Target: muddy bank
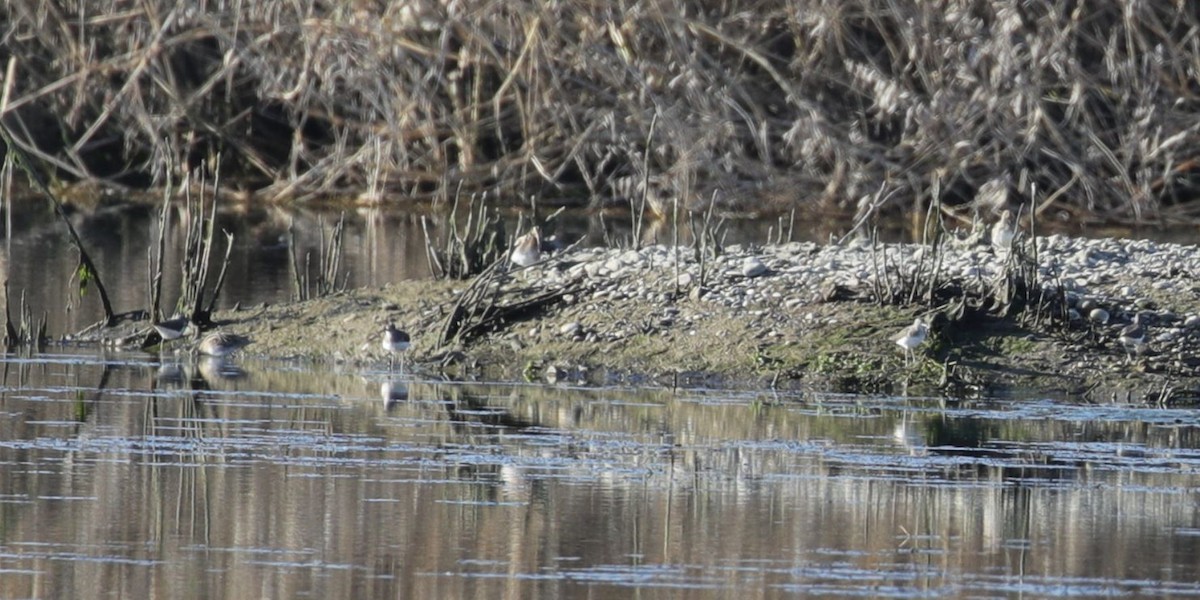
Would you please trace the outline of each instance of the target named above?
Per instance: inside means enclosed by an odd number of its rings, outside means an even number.
[[[1088,240],[1051,236],[1020,246],[1024,267],[988,246],[967,239],[946,244],[937,253],[927,246],[852,244],[834,247],[799,243],[760,247],[733,247],[717,257],[699,261],[691,249],[576,250],[497,277],[488,289],[487,318],[457,318],[460,337],[439,345],[448,317],[470,282],[404,281],[376,289],[359,289],[311,301],[225,312],[216,316],[223,329],[253,337],[247,353],[289,360],[335,361],[379,367],[385,360],[376,338],[389,320],[413,334],[412,369],[453,375],[584,383],[641,382],[688,385],[799,386],[889,392],[912,388],[963,394],[996,386],[1039,386],[1101,400],[1114,390],[1150,401],[1191,402],[1191,386],[1200,380],[1200,290],[1195,283],[1200,259],[1195,247],[1142,241]],[[995,299],[997,283],[1023,267],[1038,288],[1023,292],[1042,304],[1004,305]],[[918,316],[931,323],[930,338],[917,348],[917,363],[908,365],[895,337]],[[1123,343],[1120,332],[1139,314],[1147,325],[1144,344]],[[932,292],[961,291],[970,311]]]

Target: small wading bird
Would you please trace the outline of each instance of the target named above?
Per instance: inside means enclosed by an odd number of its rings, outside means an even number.
[[[155,331],[159,334],[163,341],[169,341],[177,339],[181,337],[188,331],[189,325],[189,320],[185,317],[175,317],[152,325]]]
[[[197,351],[201,354],[206,356],[221,357],[229,356],[251,343],[250,339],[241,335],[223,332],[213,332],[201,340],[197,347]]]
[[[913,324],[902,330],[899,336],[895,339],[895,343],[905,350],[906,365],[910,364],[910,358],[915,361],[915,354],[914,349],[924,342],[927,336],[928,326],[918,317]]]
[[[395,355],[398,353],[402,353],[409,349],[410,345],[410,338],[407,332],[397,329],[393,323],[389,323],[383,332],[381,341],[381,345],[385,352],[389,353],[389,370],[394,369]],[[400,366],[403,370],[403,359]]]
[[[1132,355],[1140,352],[1145,343],[1147,333],[1140,314],[1136,314],[1129,325],[1125,326],[1120,332],[1119,339],[1127,354],[1127,359],[1132,360]]]
[[[1007,256],[1011,249],[1015,233],[1011,210],[1004,210],[1001,214],[1000,218],[993,226],[991,230],[991,243],[994,253],[998,256]]]
[[[541,260],[541,238],[539,228],[535,227],[533,229],[518,238],[514,244],[510,256],[511,262],[521,267],[529,266]]]

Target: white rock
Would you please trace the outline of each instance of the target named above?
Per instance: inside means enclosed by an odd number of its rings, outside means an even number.
[[[752,256],[744,259],[741,268],[742,275],[746,277],[756,277],[762,275],[767,272],[767,266],[757,257]]]
[[[1153,338],[1155,342],[1162,343],[1166,343],[1171,342],[1178,338],[1182,331],[1182,330],[1176,328],[1172,328],[1164,331]]]

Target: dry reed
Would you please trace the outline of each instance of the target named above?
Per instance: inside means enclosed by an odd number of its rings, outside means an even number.
[[[116,4],[98,0],[10,0],[0,5],[0,54],[18,57],[15,91],[2,117],[23,149],[55,167],[60,178],[101,179],[118,186],[164,183],[168,164],[185,171],[221,150],[226,175],[247,182],[266,198],[373,192],[397,197],[434,198],[455,190],[512,199],[535,195],[597,205],[635,200],[664,215],[663,198],[680,198],[693,210],[718,197],[722,215],[784,214],[793,209],[858,211],[860,216],[936,205],[952,217],[968,218],[977,189],[998,175],[1020,181],[1019,193],[1043,189],[1045,197],[1027,198],[1038,217],[1162,222],[1194,219],[1200,207],[1200,43],[1200,15],[1189,2],[1090,3],[998,0],[971,3],[912,0],[748,0],[709,4],[683,0],[460,2],[328,3],[309,0],[209,4],[209,11],[166,0]]]

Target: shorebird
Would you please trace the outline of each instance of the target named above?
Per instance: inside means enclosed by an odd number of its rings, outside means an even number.
[[[533,229],[518,238],[514,244],[510,256],[510,260],[515,264],[521,267],[525,267],[533,264],[537,262],[541,259],[541,240],[539,228],[535,227]]]
[[[915,359],[915,354],[914,349],[924,342],[927,336],[928,327],[919,317],[915,319],[913,324],[902,330],[899,336],[895,339],[895,343],[905,350],[906,356],[906,365],[909,364],[909,358]]]
[[[163,341],[168,341],[177,339],[183,336],[189,330],[190,321],[185,317],[175,317],[173,318],[152,324],[153,329],[159,334]]]
[[[994,253],[998,256],[1007,256],[1011,249],[1015,233],[1011,210],[1002,210],[1000,218],[993,226],[991,230],[990,238]]]
[[[1136,314],[1130,324],[1121,329],[1118,339],[1124,348],[1127,354],[1127,359],[1132,360],[1132,354],[1139,352],[1145,343],[1147,332],[1140,314]]]
[[[397,329],[393,323],[389,323],[383,332],[381,342],[381,346],[389,355],[389,370],[394,369],[395,354],[404,352],[410,348],[410,338],[407,332]]]
[[[206,356],[221,357],[229,356],[251,343],[250,339],[241,335],[224,332],[213,332],[204,338],[197,346],[197,351],[201,354]]]

